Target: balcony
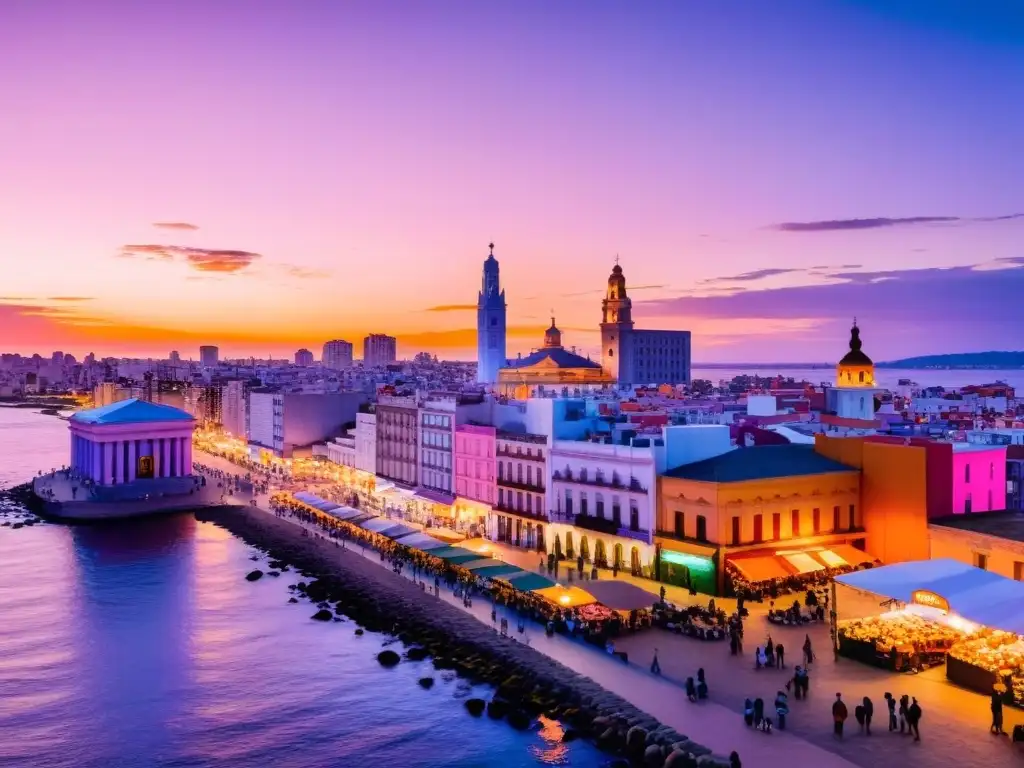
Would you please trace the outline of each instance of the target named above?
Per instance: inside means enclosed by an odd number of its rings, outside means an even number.
[[[637,478],[631,476],[628,482],[624,482],[615,472],[610,479],[601,474],[593,475],[587,472],[574,472],[570,470],[557,470],[552,473],[552,480],[564,482],[638,493],[647,493],[647,488],[641,484]]]
[[[493,509],[498,512],[514,515],[526,519],[542,522],[549,522],[549,516],[543,512],[531,512],[511,507],[506,504],[494,504]]]
[[[498,447],[495,452],[496,456],[521,460],[543,463],[544,459],[542,452],[533,449],[529,455],[521,448],[514,449]]]
[[[617,528],[617,535],[621,537],[646,542],[650,541],[650,535],[649,531],[624,527]]]
[[[543,485],[510,479],[498,478],[497,484],[503,487],[537,493],[544,493],[545,489]]]

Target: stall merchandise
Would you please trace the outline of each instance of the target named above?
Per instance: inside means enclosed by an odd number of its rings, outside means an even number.
[[[947,677],[953,682],[981,693],[991,693],[994,685],[1000,683],[1006,687],[1006,703],[1024,706],[1024,642],[1018,634],[997,630],[984,630],[976,635],[957,643],[950,651],[947,661]]]
[[[940,664],[953,644],[964,637],[964,630],[906,611],[897,611],[873,617],[840,621],[838,625],[839,649],[841,654],[864,662],[900,671],[908,668],[918,668]]]

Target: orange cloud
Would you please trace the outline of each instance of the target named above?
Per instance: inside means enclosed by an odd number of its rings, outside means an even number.
[[[448,305],[439,305],[427,308],[423,311],[430,312],[451,312],[477,310],[477,304],[450,304]]]
[[[157,228],[173,230],[194,231],[200,228],[196,225],[185,222],[156,222],[152,225]]]
[[[263,257],[259,254],[241,250],[226,250],[155,244],[143,244],[141,245],[124,245],[119,255],[126,258],[139,258],[147,260],[183,261],[200,272],[235,273],[246,269],[255,261]]]

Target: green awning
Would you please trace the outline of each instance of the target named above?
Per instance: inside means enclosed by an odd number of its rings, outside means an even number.
[[[499,577],[501,580],[506,581],[517,590],[525,592],[529,592],[550,587],[555,586],[555,582],[541,575],[527,571],[521,571],[521,574],[514,574]]]
[[[482,557],[476,560],[463,563],[460,565],[464,568],[471,571],[475,571],[482,568],[507,564],[494,558]]]
[[[431,555],[437,557],[454,564],[459,564],[481,559],[479,554],[460,547],[443,547],[445,548],[434,549],[430,551]]]
[[[474,575],[493,579],[499,577],[506,578],[523,570],[513,565],[505,564],[499,564],[497,565],[474,569],[472,571]]]

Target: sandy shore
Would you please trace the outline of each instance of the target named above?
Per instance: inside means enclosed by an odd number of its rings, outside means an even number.
[[[497,690],[495,711],[524,711],[529,714],[547,713],[567,723],[581,735],[593,737],[603,748],[644,761],[647,765],[728,767],[728,758],[711,755],[709,751],[589,679],[518,641],[502,636],[473,617],[354,552],[343,551],[332,541],[302,535],[302,527],[257,508],[240,507],[196,512],[198,519],[214,521],[278,559],[319,577],[310,597],[336,604],[336,611],[347,615],[374,631],[395,631],[406,645],[427,651],[438,669],[454,669],[464,676],[493,684]]]

